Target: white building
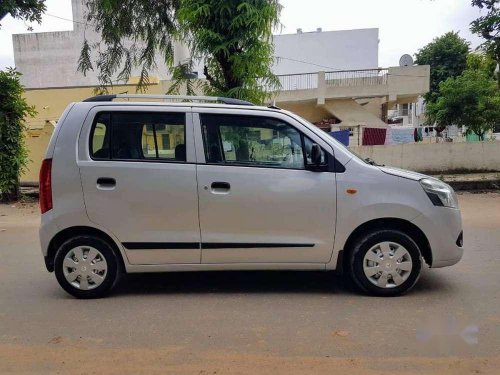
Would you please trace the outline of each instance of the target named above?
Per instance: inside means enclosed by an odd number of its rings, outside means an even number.
[[[14,55],[16,68],[23,74],[20,81],[28,88],[91,86],[98,84],[97,71],[88,72],[86,78],[82,73],[77,71],[78,60],[85,34],[90,43],[100,41],[100,36],[89,27],[85,28],[84,13],[85,9],[84,0],[72,0],[73,16],[73,30],[69,31],[18,34],[13,35]],[[272,70],[277,74],[294,74],[314,72],[353,69],[373,69],[378,67],[378,29],[369,29],[323,32],[319,29],[314,32],[304,32],[300,30],[295,34],[278,35],[274,36],[276,63]],[[162,59],[158,54],[158,70],[150,72],[150,76],[163,80],[171,78],[168,69],[161,63]],[[175,62],[183,61],[189,57],[189,52],[184,45],[177,43],[174,48]],[[199,77],[203,77],[203,65],[199,64],[194,68]],[[131,76],[137,76],[141,73],[136,69]]]
[[[273,39],[275,49],[276,63],[273,68],[274,74],[281,75],[307,73],[315,73],[319,71],[353,70],[374,69],[378,68],[378,55],[379,37],[377,28],[367,29],[332,31],[323,31],[319,28],[313,32],[304,32],[300,29],[294,34],[275,35]]]

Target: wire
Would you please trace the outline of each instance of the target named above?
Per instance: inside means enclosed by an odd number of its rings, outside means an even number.
[[[319,64],[302,60],[295,59],[281,56],[276,56],[277,59],[280,59],[292,61],[301,63],[320,67],[330,69],[330,72],[340,72],[349,71],[345,69],[334,68],[332,67]],[[410,77],[425,78],[429,76],[419,75],[401,75],[388,73],[386,74],[391,76]],[[378,69],[373,69],[376,70]]]
[[[334,68],[329,66],[318,64],[308,61],[300,60],[287,57],[280,56],[276,56],[275,55],[276,59],[280,59],[292,61],[308,65],[311,65],[319,67],[329,69],[331,73],[332,72],[339,72],[346,71],[346,69],[344,69]],[[89,23],[77,21],[62,17],[47,13],[44,14],[48,16],[77,24],[79,24],[87,26],[88,24]],[[424,78],[428,76],[421,76],[413,75],[415,76],[402,75],[392,74],[388,73],[387,75],[395,76],[408,77],[419,77]]]
[[[70,22],[78,24],[87,25],[89,25],[85,22],[83,22],[77,21],[62,17],[47,13],[44,14],[48,16]]]
[[[286,60],[297,62],[309,65],[312,65],[320,67],[329,69],[333,71],[342,71],[343,69],[332,68],[332,67],[327,66],[318,64],[311,62],[296,59],[280,56],[276,56],[277,59],[281,59]]]

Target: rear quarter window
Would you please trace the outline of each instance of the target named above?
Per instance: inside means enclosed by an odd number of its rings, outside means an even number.
[[[91,158],[99,160],[106,159],[130,161],[135,161],[139,160],[148,161],[160,160],[165,161],[186,162],[185,131],[185,113],[133,112],[106,112],[97,114],[91,131],[90,148]]]

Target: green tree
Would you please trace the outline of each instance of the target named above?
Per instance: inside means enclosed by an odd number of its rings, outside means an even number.
[[[46,11],[45,0],[2,0],[0,3],[0,21],[9,13],[13,18],[25,20],[31,22],[37,21],[36,22],[40,23],[42,14]]]
[[[439,88],[440,96],[435,102],[428,103],[427,108],[427,115],[430,120],[440,126],[451,125],[466,126],[469,132],[473,132],[478,136],[480,140],[484,140],[485,133],[491,129],[496,124],[500,123],[500,93],[496,88],[496,82],[483,70],[468,69],[461,75],[457,77],[451,77],[441,83]]]
[[[480,53],[474,52],[476,53],[470,53],[467,57],[467,70],[476,70],[481,71],[485,74],[491,78],[494,78],[494,73],[496,66],[496,61],[489,55],[484,53]]]
[[[472,5],[487,10],[487,14],[480,17],[471,23],[471,31],[486,40],[480,47],[484,50],[495,60],[497,64],[500,64],[500,2],[497,0],[472,0]],[[500,91],[500,72],[497,76],[497,82],[498,88]]]
[[[191,62],[182,62],[180,66],[173,67],[173,46],[175,40],[181,40],[189,45],[193,57],[205,61],[204,72],[208,83],[203,87],[206,94],[232,97],[260,103],[267,97],[269,88],[277,87],[277,80],[270,70],[273,60],[272,30],[278,25],[281,6],[277,0],[175,0],[156,2],[145,0],[90,0],[87,4],[88,8],[87,21],[95,26],[95,30],[102,34],[102,42],[91,45],[85,40],[79,61],[79,70],[85,74],[88,70],[96,68],[102,89],[112,84],[112,78],[116,76],[118,80],[126,80],[130,75],[133,68],[138,68],[141,72],[138,88],[142,90],[148,82],[149,71],[159,63],[164,64],[174,71],[174,85],[170,91],[175,93],[184,78],[182,73]],[[97,59],[92,63],[91,54],[92,50],[97,50]],[[162,61],[155,61],[155,51],[160,52]]]
[[[278,25],[281,6],[277,0],[182,0],[178,13],[181,29],[185,32],[191,50],[195,58],[205,58],[204,73],[209,84],[206,90],[207,94],[218,96],[225,96],[244,99],[259,103],[263,102],[268,95],[266,88],[273,87],[278,84],[270,69],[274,59],[273,55],[272,32],[274,27]]]
[[[24,141],[25,117],[35,115],[35,111],[34,107],[28,105],[22,95],[24,91],[19,79],[20,74],[13,69],[9,69],[6,71],[0,71],[0,200],[5,201],[17,199],[19,194],[19,177],[26,165],[28,159]]]
[[[430,65],[431,69],[430,76],[430,91],[424,97],[427,103],[436,101],[439,96],[439,84],[451,77],[460,76],[466,67],[467,57],[469,53],[469,43],[464,39],[459,37],[458,33],[454,32],[448,32],[442,36],[434,39],[433,41],[422,48],[416,54],[416,63],[422,65]]]

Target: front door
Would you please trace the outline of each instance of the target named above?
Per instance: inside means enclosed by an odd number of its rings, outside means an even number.
[[[299,125],[293,126],[294,120],[289,117],[289,122],[282,118],[270,117],[264,112],[260,115],[255,115],[256,111],[249,111],[249,115],[212,113],[206,112],[194,115],[201,134],[197,143],[203,143],[203,150],[197,149],[197,154],[204,154],[205,162],[198,164],[198,179],[200,223],[202,242],[202,263],[327,263],[331,257],[335,233],[336,203],[335,173],[326,171],[312,171],[307,169],[309,153],[315,134],[302,135]],[[324,150],[324,160],[329,160]]]
[[[91,221],[115,235],[120,241],[125,249],[128,260],[132,264],[200,263],[200,236],[198,216],[198,203],[192,120],[192,114],[184,109],[149,107],[149,110],[133,110],[125,106],[121,112],[114,106],[90,114],[89,133],[82,135],[79,164],[87,214]]]

